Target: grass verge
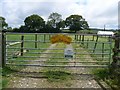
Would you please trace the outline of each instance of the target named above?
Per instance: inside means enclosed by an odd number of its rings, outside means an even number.
[[[114,74],[109,72],[109,69],[95,69],[97,70],[93,70],[93,74],[99,79],[101,79],[106,82],[109,86],[112,86],[110,87],[114,90],[120,90],[120,72],[119,74],[117,73],[115,74],[114,72]]]

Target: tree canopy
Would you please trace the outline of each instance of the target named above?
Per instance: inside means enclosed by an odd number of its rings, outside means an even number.
[[[49,17],[48,18],[47,24],[52,27],[55,28],[59,29],[60,28],[59,24],[62,20],[62,15],[61,15],[57,13],[51,13]]]
[[[8,27],[8,25],[5,21],[5,18],[0,16],[0,27],[4,28],[3,29]]]
[[[15,33],[15,31],[18,32],[36,32],[51,33],[58,33],[65,30],[60,30],[62,29],[69,28],[69,30],[74,31],[76,31],[74,32],[81,30],[90,28],[89,27],[89,26],[86,20],[80,15],[71,15],[64,20],[62,19],[62,15],[58,13],[54,12],[55,13],[51,13],[49,16],[47,21],[45,22],[44,20],[40,15],[34,14],[26,17],[24,21],[25,25],[21,25],[20,27],[16,29],[15,27],[15,29],[9,28],[10,32],[11,30],[12,29]],[[2,20],[2,25],[1,27],[3,28],[7,27],[8,29],[8,25],[5,21],[5,19],[6,18],[0,17],[1,22]]]
[[[38,15],[33,14],[33,15],[26,17],[25,21],[24,19],[25,27],[31,31],[38,31],[43,29],[45,25],[45,22],[43,18],[42,18]]]
[[[70,16],[66,18],[65,23],[67,27],[69,27],[70,30],[74,30],[75,32],[80,30],[83,29],[87,29],[89,27],[87,21],[85,21],[85,19],[80,15],[70,15]]]

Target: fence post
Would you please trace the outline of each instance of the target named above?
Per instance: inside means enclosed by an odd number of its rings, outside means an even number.
[[[118,67],[120,67],[118,64],[118,62],[120,59],[119,55],[120,41],[120,34],[116,34],[113,38],[115,41],[114,48],[113,49],[113,53],[114,53],[112,57],[113,60],[111,64],[112,67],[110,71],[111,72],[113,73]]]
[[[79,41],[81,41],[81,35],[79,35]]]
[[[95,45],[93,50],[93,54],[94,53],[97,45],[98,39],[99,36],[97,34],[97,40],[96,38]]]
[[[87,38],[87,49],[89,46],[88,40],[89,41]]]
[[[82,35],[82,43],[84,46],[84,35]]]
[[[6,41],[5,32],[2,31],[1,34],[1,42],[0,40],[1,44],[1,57],[2,55],[1,60],[2,67],[4,67],[6,63]]]
[[[0,67],[2,67],[2,32],[0,32]]]
[[[44,36],[44,42],[45,44],[46,35],[45,33]]]
[[[93,35],[92,41],[94,41],[94,39],[95,35]]]
[[[78,34],[76,37],[76,38],[78,42]]]
[[[23,56],[23,52],[24,42],[24,36],[22,34],[21,39],[21,56]]]
[[[49,41],[51,39],[51,35],[49,33]]]
[[[104,58],[104,43],[102,43],[102,61]]]
[[[35,34],[35,48],[37,48],[37,34]]]

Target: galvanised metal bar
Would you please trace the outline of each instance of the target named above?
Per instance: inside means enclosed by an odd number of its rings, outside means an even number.
[[[15,58],[47,58],[49,57],[45,57],[33,56],[17,56]],[[63,57],[51,57],[48,59],[66,59]],[[84,60],[88,59],[88,60],[92,58],[80,58],[74,57],[73,59],[77,60],[78,58],[78,60],[82,59],[86,59]],[[5,56],[8,58],[13,58],[15,57],[13,56]],[[97,57],[97,59],[102,59],[101,57]],[[105,58],[104,59],[109,59],[107,58],[103,57]]]
[[[54,35],[58,34],[71,35],[80,35],[91,36],[95,35],[93,36],[105,36],[112,37],[112,35],[103,35],[91,34],[87,34],[75,33],[18,33],[14,32],[16,33],[12,32],[6,32],[6,35],[10,34],[13,35],[18,35],[16,34],[21,35],[21,34],[24,35],[35,35],[33,34],[41,35],[45,35],[43,34],[50,35]]]
[[[82,55],[89,55],[87,54],[94,55],[109,55],[109,53],[77,53],[79,52],[73,54]],[[59,52],[55,53],[57,52],[53,53],[49,53],[39,52],[27,52],[30,54],[65,54],[63,53],[57,53]],[[11,51],[10,53],[12,53]],[[22,51],[22,53],[23,53],[23,52]]]
[[[8,62],[14,61],[17,62],[41,62],[54,63],[109,63],[109,61],[52,61],[40,60],[9,60]]]
[[[44,41],[46,42],[38,40],[37,41],[33,40],[24,40],[24,42],[36,42],[40,43],[38,42],[43,43],[50,43],[50,41]],[[20,42],[20,40],[8,40],[5,42]]]
[[[48,65],[34,64],[15,64],[7,63],[7,65],[18,66],[29,66],[42,67],[67,67],[65,68],[70,67],[68,68],[72,67],[71,68],[79,67],[80,69],[80,67],[89,68],[96,68],[94,67],[99,68],[108,68],[108,65]]]
[[[50,43],[50,41],[46,41],[48,40],[44,41],[37,40],[39,41],[31,40],[24,40],[24,42],[30,42],[43,43]],[[5,42],[21,42],[21,40],[8,40]],[[95,41],[84,41],[84,43],[92,43],[96,43]],[[105,42],[104,43],[105,44],[110,44],[110,42]],[[100,44],[102,44],[103,42],[96,42]],[[77,43],[77,41],[73,41],[75,42],[70,42],[73,43]],[[83,43],[82,41],[79,41],[79,43]]]

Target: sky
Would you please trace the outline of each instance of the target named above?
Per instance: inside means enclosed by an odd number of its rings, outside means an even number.
[[[104,28],[104,25],[106,29],[118,29],[118,4],[119,0],[0,0],[0,16],[3,16],[6,20],[6,21],[10,27],[15,28],[15,27],[19,27],[22,25],[24,25],[24,22],[25,18],[33,14],[37,14],[41,16],[46,22],[48,18],[51,13],[56,12],[62,15],[62,19],[64,19],[64,20],[71,15],[78,14],[78,15],[82,15],[88,23],[91,29],[92,28]]]

